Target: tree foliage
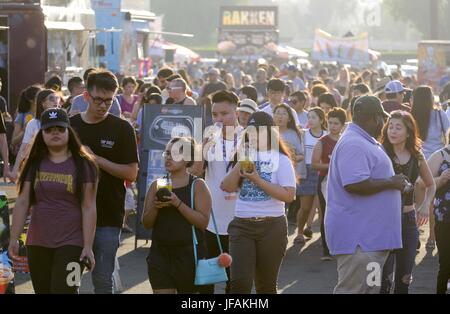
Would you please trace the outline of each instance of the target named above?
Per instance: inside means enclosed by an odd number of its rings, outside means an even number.
[[[431,0],[384,0],[384,3],[388,8],[393,16],[398,19],[405,22],[409,22],[426,37],[430,35],[431,23],[435,22],[437,21],[431,21]],[[439,28],[439,34],[441,39],[450,39],[450,34],[448,31],[450,28],[450,0],[438,0]]]
[[[187,39],[182,37],[176,38],[176,43],[191,45],[200,45],[213,44],[217,42],[217,31],[219,23],[219,10],[222,5],[245,5],[251,2],[247,0],[161,0],[151,0],[152,11],[158,15],[164,15],[163,27],[165,31],[188,33],[192,33],[196,37]]]

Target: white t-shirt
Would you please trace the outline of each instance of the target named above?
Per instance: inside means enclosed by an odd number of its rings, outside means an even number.
[[[285,203],[279,200],[273,198],[255,184],[244,178],[242,186],[239,192],[239,196],[236,202],[235,216],[239,218],[268,217],[282,217],[285,213]],[[258,174],[266,181],[285,187],[296,187],[296,175],[291,161],[287,156],[275,151],[269,151],[267,152],[259,152],[255,164]]]
[[[274,116],[273,112],[270,102],[269,105],[268,105],[261,110],[262,111],[267,113],[272,117]],[[297,113],[296,112],[294,109],[290,108],[293,116],[295,120],[295,122],[297,126],[300,125],[300,124]]]
[[[234,156],[236,151],[235,144],[238,145],[242,132],[242,128],[239,128],[237,132],[238,135],[236,139],[223,141],[222,136],[216,145],[208,150],[208,166],[205,175],[205,181],[212,195],[212,207],[217,225],[218,233],[220,235],[228,235],[228,226],[234,217],[234,213],[237,196],[237,193],[228,193],[222,190],[220,186],[227,173],[227,166]],[[213,233],[216,233],[213,223],[212,216],[210,218],[207,230]],[[223,143],[225,143],[225,158],[223,158]]]
[[[322,133],[319,137],[315,137],[312,133],[310,129],[304,129],[304,135],[305,155],[305,160],[307,165],[311,165],[312,161],[312,156],[315,145],[316,145],[320,138],[328,134],[328,132],[324,131],[322,131]]]
[[[32,140],[34,136],[38,133],[41,125],[40,121],[34,118],[27,124],[25,131],[22,142],[24,144],[29,144]]]

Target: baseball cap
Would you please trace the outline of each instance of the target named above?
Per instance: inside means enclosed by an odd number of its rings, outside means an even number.
[[[384,109],[381,103],[380,99],[374,96],[363,96],[358,98],[355,102],[353,112],[356,113],[358,112],[368,114],[382,114],[386,117],[389,118],[390,116]]]
[[[268,114],[265,112],[259,111],[252,114],[249,119],[248,126],[253,126],[257,127],[264,126],[270,127],[274,126],[274,122],[272,117]]]
[[[386,84],[385,89],[385,93],[387,94],[400,93],[405,91],[405,87],[401,82],[397,80],[393,80]]]
[[[213,75],[220,75],[220,73],[219,69],[215,68],[211,68],[208,72],[208,74]]]
[[[41,122],[41,129],[44,130],[55,126],[64,127],[66,128],[70,126],[70,124],[68,116],[65,110],[60,108],[53,108],[45,110],[42,114],[40,120]]]
[[[252,114],[257,111],[258,111],[257,105],[253,100],[249,99],[245,99],[241,101],[240,100],[239,106],[237,109],[238,111],[245,112]]]

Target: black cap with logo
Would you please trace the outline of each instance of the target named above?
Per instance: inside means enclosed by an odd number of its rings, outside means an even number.
[[[265,112],[259,111],[261,112],[256,112],[251,115],[249,119],[248,126],[257,126],[255,127],[264,126],[270,127],[274,126],[274,121],[272,117],[268,114]]]
[[[64,109],[58,108],[52,108],[46,110],[42,113],[40,121],[41,121],[41,129],[43,130],[56,126],[68,128],[70,126],[70,122],[67,113]]]

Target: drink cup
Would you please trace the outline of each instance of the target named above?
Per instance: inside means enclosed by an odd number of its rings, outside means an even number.
[[[157,189],[159,190],[163,188],[165,188],[172,192],[172,183],[170,179],[170,178],[165,177],[163,178],[158,178],[157,181]]]
[[[5,294],[8,286],[11,281],[13,280],[14,276],[14,275],[12,271],[9,267],[5,267],[2,263],[0,266],[0,294]]]

